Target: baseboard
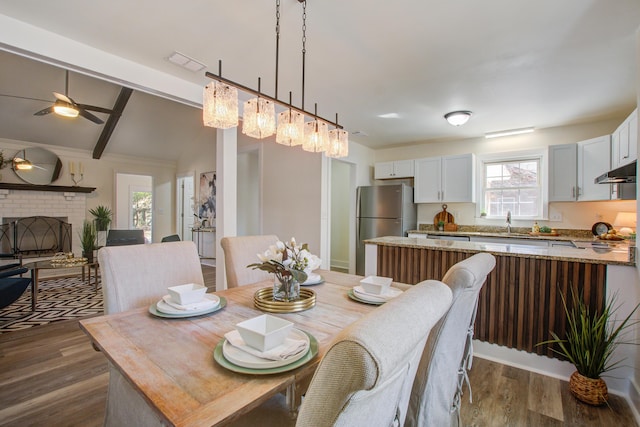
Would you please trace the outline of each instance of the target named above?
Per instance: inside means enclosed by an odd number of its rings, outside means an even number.
[[[332,259],[330,263],[332,269],[333,268],[337,268],[343,270],[347,270],[348,272],[349,266],[349,261],[347,260],[340,260]]]
[[[552,358],[526,352],[476,340],[473,341],[474,351],[474,355],[479,357],[485,359],[559,379],[568,381],[575,368],[570,362],[562,361]],[[607,386],[610,393],[630,399],[631,379],[627,378],[612,378],[606,377]],[[638,403],[640,406],[640,399]]]

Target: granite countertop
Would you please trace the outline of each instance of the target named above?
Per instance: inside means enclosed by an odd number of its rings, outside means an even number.
[[[434,249],[446,251],[475,253],[480,252],[487,252],[498,255],[514,256],[541,259],[557,259],[569,261],[605,264],[626,265],[635,266],[635,247],[624,241],[609,246],[599,247],[592,247],[591,242],[580,243],[578,248],[561,246],[557,247],[547,247],[531,246],[523,244],[495,243],[457,241],[433,239],[426,239],[402,237],[393,237],[389,236],[365,240],[364,243],[387,246],[409,247],[421,249]]]
[[[411,230],[407,233],[418,234],[424,234],[446,236],[471,236],[494,237],[524,239],[547,240],[562,241],[593,241],[595,237],[590,230],[570,230],[568,229],[558,230],[558,236],[546,235],[533,235],[529,234],[530,230],[522,227],[513,227],[511,233],[504,232],[504,227],[482,227],[460,226],[458,231],[443,231],[435,230],[432,226],[430,229],[423,227],[419,230]]]

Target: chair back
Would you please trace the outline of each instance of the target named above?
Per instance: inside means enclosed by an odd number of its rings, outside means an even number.
[[[424,282],[409,289],[402,294],[361,318],[343,330],[329,347],[316,371],[303,401],[296,425],[317,427],[328,426],[367,426],[371,425],[390,426],[398,422],[398,414],[406,409],[407,401],[403,400],[404,390],[410,389],[418,362],[429,332],[450,306],[452,297],[450,289],[441,282],[433,280]]]
[[[221,241],[221,246],[224,252],[225,264],[227,283],[227,288],[232,288],[270,279],[272,274],[261,270],[255,270],[247,267],[247,265],[260,262],[256,254],[265,252],[271,245],[275,245],[279,238],[275,235],[258,235],[252,236],[222,237]]]
[[[204,281],[197,249],[194,243],[190,241],[183,241],[170,244],[155,243],[153,244],[104,247],[98,251],[98,259],[101,272],[105,314],[115,313],[152,304],[167,294],[167,288],[171,286],[189,283],[204,285]]]
[[[109,229],[106,240],[106,246],[119,246],[128,245],[145,244],[144,231],[140,229],[127,230]]]
[[[174,235],[169,235],[162,238],[161,241],[162,242],[174,242],[179,241],[181,240],[179,235],[177,234],[172,234]]]
[[[458,408],[458,388],[462,386],[459,371],[466,373],[464,366],[465,353],[470,351],[470,345],[479,293],[488,275],[495,266],[495,257],[487,253],[478,253],[456,264],[449,269],[442,280],[450,287],[453,294],[453,302],[447,313],[433,329],[427,341],[413,386],[405,426],[449,426],[455,423],[454,414]]]

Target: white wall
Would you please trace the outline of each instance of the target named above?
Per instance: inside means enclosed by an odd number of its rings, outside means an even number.
[[[330,240],[331,250],[331,267],[338,267],[344,269],[348,269],[350,256],[349,251],[349,239],[351,232],[351,227],[350,208],[352,191],[349,185],[351,182],[351,164],[335,159],[331,163],[331,236]]]
[[[261,234],[260,187],[260,155],[259,150],[251,150],[242,152],[238,154],[238,162],[237,201],[238,205],[237,214],[237,234],[240,236],[257,235]]]

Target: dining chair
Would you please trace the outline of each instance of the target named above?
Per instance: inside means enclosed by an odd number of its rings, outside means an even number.
[[[168,244],[158,243],[141,245],[107,246],[98,250],[98,259],[102,275],[105,315],[148,306],[157,301],[165,295],[169,286],[188,283],[204,284],[201,265],[196,246],[191,240]],[[104,426],[130,426],[162,425],[161,420],[140,395],[120,373],[109,363],[109,382]]]
[[[173,234],[163,237],[161,240],[161,242],[172,242],[181,241],[180,236],[177,234]]]
[[[397,297],[361,318],[341,332],[327,350],[314,375],[300,409],[296,426],[368,426],[372,425],[391,426],[400,423],[404,416],[418,363],[431,329],[447,311],[451,305],[452,295],[450,288],[440,281],[428,280],[410,288]]]
[[[227,288],[232,288],[262,281],[272,279],[272,274],[261,270],[255,270],[247,267],[247,265],[260,262],[256,254],[265,252],[270,246],[275,244],[279,239],[276,235],[257,235],[252,236],[223,237],[221,240],[221,246],[224,252],[226,277],[227,279]]]
[[[117,246],[130,245],[145,244],[144,231],[140,229],[132,229],[134,230],[124,229],[121,230],[117,229],[109,229],[106,239],[106,246]]]
[[[459,407],[463,383],[467,378],[467,369],[471,367],[473,330],[479,293],[489,274],[495,267],[495,257],[487,253],[479,253],[453,265],[444,276],[442,280],[452,290],[453,300],[450,308],[437,325],[432,329],[423,352],[415,379],[413,384],[405,426],[451,426],[459,424]]]

